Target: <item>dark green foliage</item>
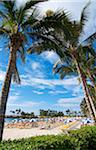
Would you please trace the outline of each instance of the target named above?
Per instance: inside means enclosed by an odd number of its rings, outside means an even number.
[[[5,150],[5,149],[8,150],[67,150],[65,149],[70,150],[75,150],[76,145],[73,143],[76,143],[76,140],[74,138],[70,139],[70,137],[63,135],[59,136],[61,135],[57,136],[48,136],[34,137],[26,139],[10,141],[10,140],[6,142],[7,141],[2,142],[0,146],[0,149]]]
[[[70,133],[69,133],[72,138],[73,138],[73,137],[77,139],[78,140],[77,144],[78,142],[78,150],[96,150],[96,126],[92,127],[90,126],[86,126],[88,127],[84,127],[79,130],[74,131],[70,131]]]
[[[46,110],[40,109],[40,116],[55,117],[62,116],[64,116],[64,113],[61,111],[58,112],[54,110],[49,110],[51,109]]]
[[[70,130],[69,135],[62,135],[52,136],[54,135],[48,136],[41,136],[23,139],[19,140],[15,140],[11,141],[11,140],[1,142],[0,146],[0,150],[96,150],[96,127],[84,127],[78,130],[72,131],[71,132]]]

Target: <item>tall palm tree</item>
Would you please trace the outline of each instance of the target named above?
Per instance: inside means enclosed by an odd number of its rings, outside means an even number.
[[[76,68],[76,64],[75,66],[74,62],[69,63],[71,64],[68,63],[68,64],[64,62],[64,63],[59,60],[59,61],[56,62],[53,68],[53,72],[56,73],[58,73],[59,74],[61,79],[62,79],[67,76],[73,76],[74,75],[78,77],[78,72]],[[94,119],[93,112],[89,102],[87,102],[87,105],[89,112],[91,118]]]
[[[94,52],[93,48],[89,49],[89,46],[83,46],[85,47],[81,47],[83,48],[79,50],[79,54],[77,55],[79,55],[78,59],[79,57],[79,62],[81,69],[82,67],[82,72],[86,79],[87,80],[87,79],[91,81],[94,87],[96,93],[95,73],[96,72],[95,69],[96,71],[95,54],[92,52]],[[56,61],[58,62],[54,65],[53,70],[55,73],[59,73],[60,74],[60,78],[64,78],[64,76],[68,75],[72,75],[74,71],[75,76],[77,72],[76,70],[76,67],[72,65],[72,61],[69,67],[69,64],[68,64],[64,66],[63,63],[60,62],[61,61]],[[91,104],[93,108],[94,113],[95,111],[95,109],[93,101],[91,101]],[[88,87],[87,90],[89,91]],[[61,65],[59,64],[61,63]],[[85,82],[87,83],[87,81]]]
[[[89,41],[90,37],[91,38],[91,40],[94,35],[91,36],[83,42],[81,44],[80,39],[80,37],[83,32],[84,27],[85,25],[87,14],[86,15],[86,10],[89,4],[85,6],[81,14],[81,17],[79,22],[74,21],[70,21],[70,20],[66,14],[67,13],[62,12],[57,15],[57,16],[54,14],[52,18],[52,12],[50,17],[50,15],[49,15],[46,20],[47,20],[51,23],[46,25],[48,26],[46,27],[50,26],[52,27],[51,34],[52,35],[51,40],[55,40],[54,45],[51,45],[51,43],[45,43],[44,41],[44,37],[43,37],[41,42],[40,45],[36,44],[37,45],[32,45],[30,52],[32,52],[31,53],[35,51],[35,52],[40,53],[44,51],[45,50],[49,50],[48,46],[50,46],[50,49],[55,51],[60,57],[60,58],[63,62],[70,61],[70,60],[74,62],[75,66],[80,78],[84,92],[85,97],[88,108],[90,104],[90,116],[94,111],[94,115],[96,119],[96,111],[94,107],[94,105],[92,105],[92,99],[89,94],[87,85],[86,81],[86,77],[83,73],[82,68],[80,65],[79,60],[80,50],[83,49],[84,51],[85,44],[84,42]],[[61,18],[58,19],[58,15],[59,17],[61,14]],[[88,47],[88,51],[91,51],[90,47],[89,49]],[[56,44],[56,47],[53,46]],[[55,15],[56,17],[54,17]],[[92,108],[92,112],[91,110]],[[46,39],[46,36],[45,37]],[[94,52],[95,54],[95,51]]]
[[[36,19],[35,6],[37,3],[45,1],[43,0],[38,1],[30,0],[23,6],[20,6],[18,9],[16,6],[16,0],[12,0],[8,1],[0,1],[0,36],[1,36],[7,39],[8,45],[9,51],[10,49],[9,61],[6,73],[5,78],[2,89],[0,97],[0,140],[1,142],[2,138],[4,123],[4,119],[6,110],[6,106],[10,88],[11,83],[12,79],[17,83],[20,83],[20,79],[19,74],[16,63],[17,58],[17,54],[19,54],[20,55],[23,62],[24,62],[25,58],[25,49],[26,51],[25,45],[30,46],[30,42],[28,42],[29,39],[28,34],[30,30],[30,24],[33,31],[36,31],[36,28],[40,28],[39,19]],[[28,13],[31,8],[31,13],[29,16]],[[39,24],[39,27],[36,27],[37,24]],[[33,42],[35,41],[34,39]],[[35,12],[35,16],[34,14]]]

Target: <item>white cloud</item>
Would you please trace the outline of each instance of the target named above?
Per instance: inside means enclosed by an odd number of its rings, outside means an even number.
[[[62,98],[58,100],[59,105],[60,104],[69,103],[72,102],[70,103],[74,102],[78,102],[81,101],[83,97],[78,97],[74,98]]]
[[[40,68],[40,63],[36,62],[32,62],[32,64],[31,65],[33,70],[41,69]]]
[[[5,73],[5,71],[0,70],[0,82],[4,81]]]
[[[42,58],[47,60],[51,63],[54,64],[59,58],[57,54],[55,52],[51,51],[50,52],[48,51],[41,54],[41,56],[44,57]]]
[[[8,107],[20,107],[24,108],[35,107],[40,106],[46,103],[42,101],[41,102],[27,101],[28,102],[18,103],[8,103]]]
[[[83,91],[81,85],[80,86],[76,86],[76,87],[72,89],[72,96],[76,96],[75,97],[79,95],[83,96],[81,95],[83,95]]]
[[[60,98],[55,105],[57,106],[64,107],[67,105],[71,105],[69,106],[74,105],[79,105],[83,98],[84,97],[77,97],[73,98]]]
[[[21,108],[22,110],[29,111],[31,112],[33,107],[34,110],[34,108],[37,109],[35,108],[40,107],[46,104],[45,103],[44,101],[39,101],[39,102],[31,100],[24,101],[26,100],[19,94],[21,93],[9,93],[12,95],[9,95],[7,106],[6,114],[10,114],[10,110],[14,109],[12,110],[14,110],[18,108]]]
[[[16,0],[17,7],[24,5],[28,0]]]
[[[33,91],[33,93],[35,93],[39,95],[41,95],[45,92],[36,91]]]
[[[26,72],[31,78],[31,76],[37,78],[43,78],[47,75],[44,73],[46,71],[44,69],[45,67],[43,63],[40,63],[40,62],[37,58],[37,62],[35,59],[35,61],[30,59],[31,58],[27,58],[28,65],[27,63],[26,66],[28,66],[24,68],[24,72]],[[26,76],[25,75],[21,75],[21,79],[23,77],[25,80]],[[29,78],[28,76],[27,78]]]
[[[43,13],[47,11],[49,9],[50,9],[54,11],[62,9],[66,10],[66,11],[71,13],[72,14],[72,18],[75,19],[79,19],[80,15],[80,13],[82,9],[88,1],[89,0],[78,0],[78,2],[74,0],[66,0],[68,1],[64,0],[58,0],[60,1],[56,0],[50,0],[48,1],[41,4],[43,5],[40,5],[40,9]]]
[[[13,93],[16,91],[12,90],[11,89],[11,93],[9,95],[8,99],[8,103],[13,103],[13,105],[15,101],[16,103],[16,101],[21,99],[20,93],[19,92]]]
[[[48,79],[50,80],[46,79],[32,78],[32,76],[28,76],[25,80],[25,78],[22,78],[21,82],[22,80],[21,85],[24,86],[31,86],[35,88],[41,88],[42,90],[42,86],[44,89],[44,87],[47,88],[51,89],[49,88],[54,89],[55,87],[56,86],[64,86],[62,87],[67,86],[76,85],[74,86],[78,85],[78,82],[77,77],[73,77],[68,79],[61,80],[57,79]]]
[[[82,101],[83,97],[77,97],[73,98],[60,98],[55,105],[54,103],[53,106],[53,107],[57,109],[59,107],[61,109],[63,109],[63,111],[68,110],[66,109],[75,110],[80,110],[80,102]]]
[[[59,90],[61,91],[57,90],[52,90],[47,93],[54,95],[53,94],[55,95],[58,94],[65,94],[69,92],[64,90],[63,91]]]

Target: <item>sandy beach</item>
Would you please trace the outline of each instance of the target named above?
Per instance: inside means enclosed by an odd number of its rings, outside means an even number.
[[[65,125],[64,124],[60,125],[60,123],[57,127],[55,126],[54,128],[46,129],[41,129],[40,127],[28,128],[27,129],[23,128],[22,129],[16,128],[4,128],[3,140],[5,140],[12,139],[10,140],[24,138],[35,136],[44,135],[55,135],[64,133],[64,131],[68,131],[66,130],[70,129],[68,130],[73,129],[71,130],[80,128],[80,121],[73,121],[75,122],[71,122]]]
[[[43,135],[52,135],[52,134],[56,135],[62,133],[62,129],[61,131],[60,127],[56,127],[56,128],[48,130],[43,129],[43,130],[38,128],[26,129],[16,129],[18,128],[9,129],[5,128],[4,130],[3,139],[5,140],[12,139],[10,140],[16,139],[29,137]]]

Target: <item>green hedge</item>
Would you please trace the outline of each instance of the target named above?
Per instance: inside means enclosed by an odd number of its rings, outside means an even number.
[[[22,139],[18,140],[14,140],[12,141],[10,140],[1,142],[0,146],[0,150],[96,150],[96,127],[85,127],[78,130],[72,131],[69,132],[69,135],[65,135],[49,136],[41,136],[29,138]]]
[[[73,137],[78,140],[78,149],[81,150],[96,150],[96,126],[92,127],[94,126],[86,126],[88,127],[84,127],[78,130],[74,131],[70,131],[69,133],[70,137],[72,137],[73,139]]]

